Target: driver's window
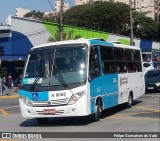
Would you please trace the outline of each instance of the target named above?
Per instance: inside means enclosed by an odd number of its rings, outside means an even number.
[[[100,65],[99,56],[98,52],[98,48],[96,47],[91,47],[90,54],[89,67],[89,71],[90,79],[92,79],[100,75],[101,74]]]

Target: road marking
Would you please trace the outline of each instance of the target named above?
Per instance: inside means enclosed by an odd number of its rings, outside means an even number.
[[[152,113],[152,111],[147,111],[145,112],[139,112],[135,113],[137,112],[132,113],[120,114],[117,113],[116,115],[123,115],[121,116],[126,115],[130,115],[143,114]],[[155,113],[160,113],[158,111]]]
[[[0,99],[7,99],[14,98],[18,98],[19,96],[17,93],[16,95],[6,96],[0,96]]]
[[[153,100],[160,100],[160,96],[159,98],[150,98]]]
[[[3,139],[5,140],[0,140],[1,141],[21,141],[19,140],[9,140]]]
[[[160,110],[158,110],[154,109],[141,106],[133,106],[133,108],[142,109],[151,111],[156,112],[160,112]]]
[[[8,116],[9,115],[4,109],[0,109],[0,113],[1,112],[3,116]]]
[[[156,97],[158,98],[154,98],[142,99],[145,101],[152,101],[150,100],[154,101],[157,100],[155,101],[160,100],[160,97]]]
[[[156,118],[143,118],[145,117],[141,118],[131,118],[133,117],[129,118],[131,117],[126,117],[116,116],[112,116],[107,118],[116,119],[121,119],[134,120],[140,120],[145,121],[143,120],[149,121],[147,120],[155,121],[159,121],[159,118],[155,119]]]
[[[17,116],[22,117],[21,114],[13,114],[11,115],[10,113],[10,116],[15,116],[19,117]]]
[[[3,109],[7,110],[5,109],[10,109],[20,107],[18,104],[17,106],[15,106],[3,108]]]
[[[15,111],[13,110],[8,112],[5,110],[16,108],[20,106],[18,105],[16,106],[8,107],[1,109],[0,110],[0,115],[3,116],[9,116],[7,115],[12,116],[11,114],[8,113]],[[14,116],[21,116],[19,115],[12,115]]]
[[[160,100],[160,96],[159,98],[153,98],[156,100]]]
[[[160,104],[151,104],[149,105],[144,105],[147,106],[160,106]]]

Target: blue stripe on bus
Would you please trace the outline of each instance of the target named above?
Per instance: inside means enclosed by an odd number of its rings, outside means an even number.
[[[105,41],[91,40],[89,40],[91,45],[104,45],[113,47],[114,46],[113,43]]]
[[[49,97],[49,96],[48,92],[30,92],[22,90],[19,90],[19,92],[20,96],[24,96],[28,97],[29,100],[36,101],[48,101]]]
[[[112,74],[114,75],[103,75],[96,78],[91,81],[90,86],[91,105],[91,113],[94,113],[94,109],[96,102],[97,95],[98,97],[99,95],[102,99],[103,105],[103,109],[104,109],[118,105],[118,75],[116,74]]]

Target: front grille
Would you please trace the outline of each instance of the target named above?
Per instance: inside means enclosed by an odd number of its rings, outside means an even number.
[[[48,107],[54,106],[58,106],[67,105],[69,98],[67,98],[63,99],[54,100],[46,101],[32,101],[34,107],[47,107],[50,106]]]
[[[66,99],[53,100],[49,101],[52,103],[50,104],[54,106],[61,105],[66,105],[68,102],[69,98],[64,98]]]
[[[32,101],[33,105],[33,106],[38,107],[44,107],[49,106],[48,103],[48,101]]]

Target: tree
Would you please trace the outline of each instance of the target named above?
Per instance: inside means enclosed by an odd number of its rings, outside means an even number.
[[[160,23],[158,23],[157,27],[158,25],[157,34],[158,35],[159,35],[160,31]],[[157,37],[157,41],[160,41],[160,36],[158,36]]]
[[[65,18],[66,14],[64,14],[64,19],[67,18],[67,20],[64,20],[65,25],[66,24],[78,26],[92,29],[96,30],[105,31],[113,33],[120,33],[126,28],[124,23],[130,24],[129,23],[129,6],[123,3],[104,2],[97,2],[93,5],[83,5],[80,7],[78,7],[68,10],[67,13],[68,11],[67,15],[71,15],[66,17]],[[85,6],[86,7],[82,9],[83,6]],[[76,12],[75,10],[76,8]],[[117,12],[118,11],[120,12]]]
[[[78,21],[79,17],[79,14],[86,10],[87,9],[91,7],[91,5],[87,4],[83,5],[79,5],[71,8],[66,11],[63,16],[64,16],[64,23],[69,25],[76,26],[77,26]]]
[[[41,20],[54,23],[57,22],[57,15],[54,13],[49,13],[48,15],[44,16],[45,17],[41,19]]]
[[[129,9],[130,11],[129,5],[123,3],[115,2],[117,3],[109,2],[96,2],[92,5],[86,4],[87,5],[76,6],[70,9],[66,12],[64,14],[64,24],[81,27],[95,30],[100,31],[108,32],[121,35],[130,36],[130,20]],[[159,24],[158,24],[150,18],[145,16],[148,13],[140,13],[133,11],[133,18],[135,17],[133,26],[134,30],[134,37],[143,39],[150,40],[160,41],[159,32],[160,34],[160,28]]]
[[[158,37],[159,32],[158,31],[158,24],[152,19],[142,14],[143,15],[139,15],[134,21],[134,36],[138,38],[149,40],[153,40],[157,41],[159,40]]]
[[[24,17],[29,18],[42,19],[44,16],[44,12],[43,12],[32,10],[32,11],[25,14]]]

